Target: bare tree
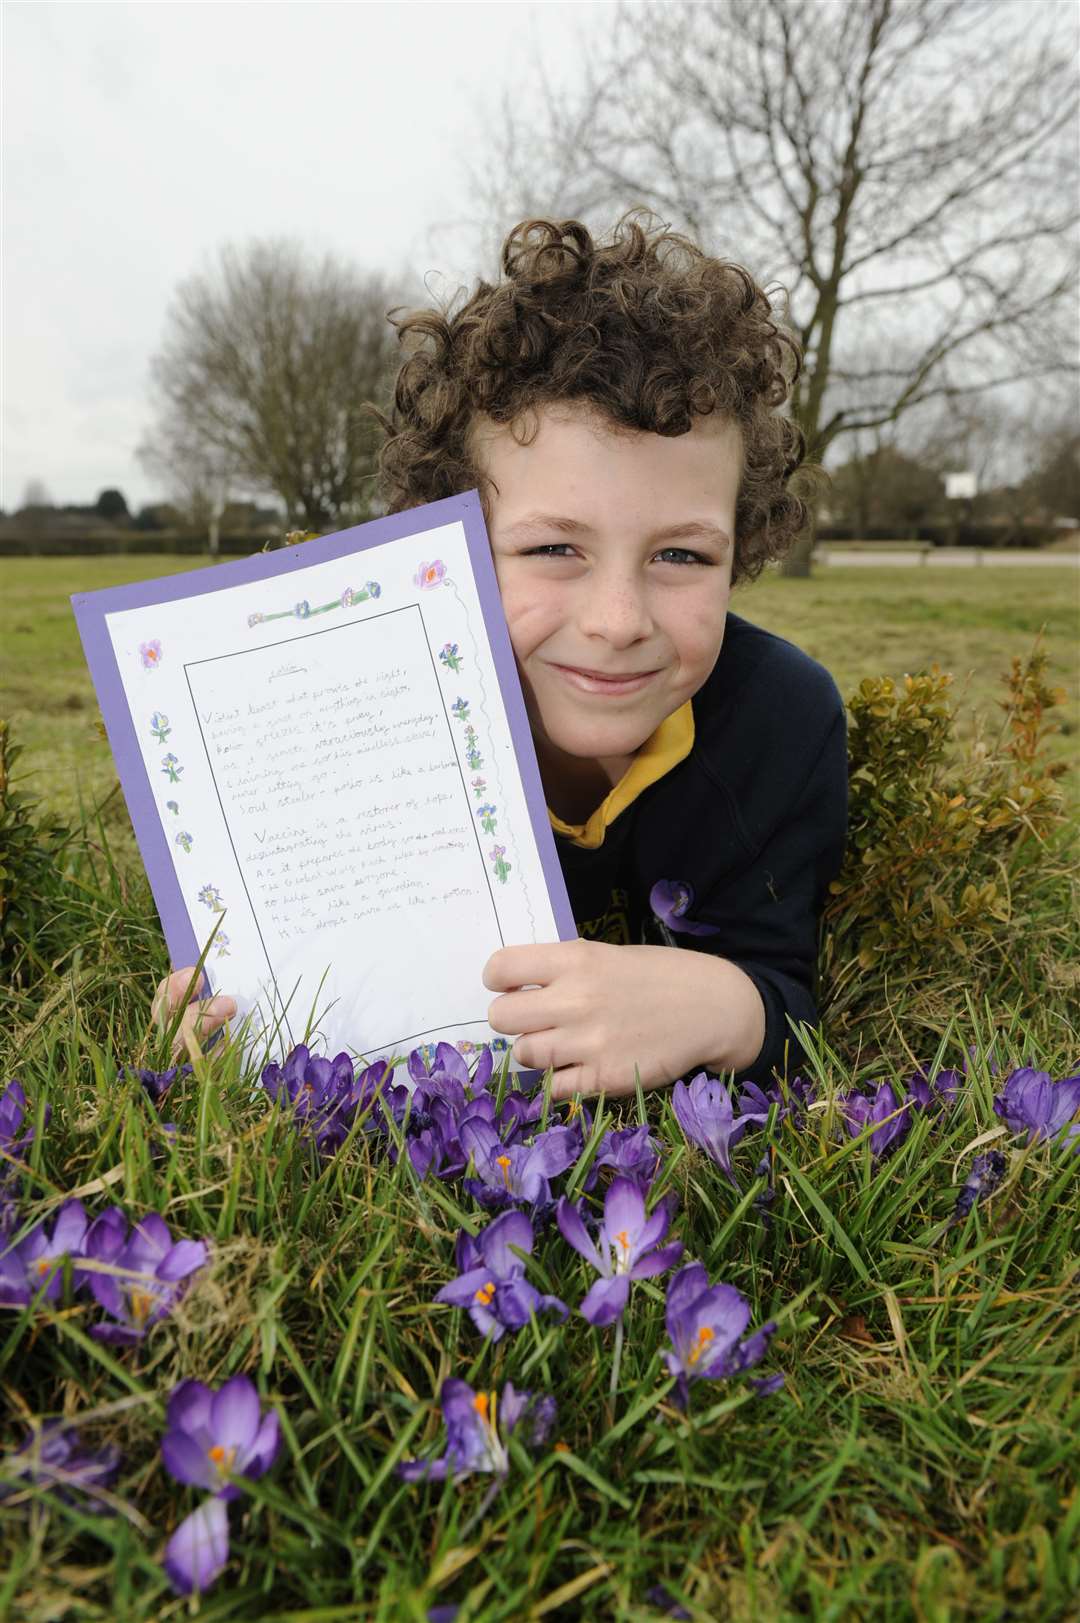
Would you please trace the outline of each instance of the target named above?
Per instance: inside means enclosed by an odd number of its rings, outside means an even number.
[[[747,264],[764,281],[781,283],[807,362],[792,407],[818,460],[840,436],[878,429],[933,398],[954,400],[992,388],[1076,370],[1076,14],[1071,7],[1032,7],[1028,0],[708,0],[686,4],[647,2],[617,7],[608,41],[586,54],[582,85],[571,93],[538,74],[538,105],[504,102],[488,140],[489,171],[474,179],[505,222],[537,208],[549,180],[544,211],[610,221],[614,209],[644,203],[711,249]],[[809,541],[790,569],[809,570]]]
[[[206,531],[210,556],[219,554],[221,516],[232,492],[242,484],[230,453],[194,439],[176,411],[163,415],[153,431],[136,449],[137,458],[146,471],[165,485],[171,501],[195,531]]]
[[[245,249],[223,248],[215,273],[194,276],[180,286],[169,312],[164,345],[152,364],[158,419],[139,453],[146,466],[171,470],[173,479],[205,494],[211,514],[222,506],[230,486],[279,496],[293,525],[317,530],[370,513],[377,431],[363,410],[365,400],[385,401],[397,343],[385,312],[393,301],[383,277],[364,276],[328,257],[316,265],[296,243],[270,240]]]

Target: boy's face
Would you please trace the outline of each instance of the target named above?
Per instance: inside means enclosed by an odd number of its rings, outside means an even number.
[[[507,427],[483,422],[474,429],[474,452],[497,488],[490,501],[489,530],[502,600],[541,762],[557,775],[592,761],[613,784],[658,725],[702,687],[720,652],[730,592],[736,502],[741,468],[741,442],[737,426],[712,417],[698,418],[690,431],[678,437],[614,430],[589,408],[567,403],[540,409],[538,433],[529,445],[519,445]]]

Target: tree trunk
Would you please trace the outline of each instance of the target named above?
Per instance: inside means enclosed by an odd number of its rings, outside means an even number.
[[[212,558],[218,558],[220,547],[220,514],[216,509],[210,516],[208,531],[209,553]]]
[[[799,537],[781,562],[779,574],[787,578],[810,578],[812,574],[812,551],[814,543],[814,533],[810,529]]]

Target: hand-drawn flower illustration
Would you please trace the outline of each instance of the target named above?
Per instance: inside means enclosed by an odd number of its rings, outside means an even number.
[[[190,853],[194,842],[191,833],[184,831],[180,831],[175,837],[174,843],[186,853]]]
[[[217,957],[229,956],[230,939],[228,935],[219,930],[214,939],[215,952]]]
[[[468,701],[461,697],[457,697],[451,708],[457,720],[465,722],[467,720],[470,713]]]
[[[150,729],[157,742],[164,744],[171,731],[167,716],[160,712],[155,712],[150,719]]]
[[[180,781],[180,777],[184,769],[180,764],[178,758],[171,752],[162,757],[161,770],[167,777],[169,781],[175,783]]]
[[[357,595],[351,587],[347,587],[342,592],[340,601],[343,608],[349,608],[357,599]]]
[[[471,785],[477,798],[480,799],[484,794],[486,790],[486,780],[479,776],[472,779]]]
[[[483,765],[483,758],[479,751],[474,747],[470,747],[466,753],[466,759],[469,770],[478,771]]]
[[[215,913],[224,911],[224,906],[219,888],[211,884],[205,884],[198,893],[198,901]]]
[[[444,579],[446,572],[446,564],[439,559],[429,563],[422,561],[414,577],[413,584],[420,589],[428,589],[438,586]]]
[[[371,599],[377,599],[381,594],[381,587],[379,583],[375,581],[369,581],[365,583],[365,591]]]
[[[175,815],[178,815],[179,811],[179,804],[174,800],[170,800],[166,802],[167,809]]]
[[[511,865],[504,861],[506,849],[504,845],[494,844],[489,854],[489,858],[493,865],[496,876],[500,883],[506,883],[508,874],[511,870]]]
[[[248,614],[248,623],[250,629],[264,622],[264,616],[262,612],[256,611]]]
[[[460,672],[462,661],[457,643],[446,643],[439,653],[439,660],[449,669],[455,673]]]
[[[477,809],[476,816],[480,819],[483,830],[488,834],[494,834],[496,827],[496,807],[491,804],[484,804]]]
[[[145,669],[150,670],[157,668],[160,664],[163,656],[161,642],[157,638],[139,644],[139,653],[142,664]]]
[[[296,604],[293,612],[298,619],[304,619],[308,618],[311,612],[310,603],[306,600],[302,600]]]

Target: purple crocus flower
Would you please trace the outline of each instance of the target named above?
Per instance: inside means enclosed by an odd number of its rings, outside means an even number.
[[[438,1291],[434,1300],[467,1309],[477,1329],[496,1343],[507,1330],[516,1331],[528,1323],[531,1314],[551,1309],[565,1319],[569,1313],[565,1304],[555,1296],[541,1294],[525,1279],[525,1264],[512,1248],[531,1254],[535,1237],[528,1217],[517,1209],[499,1215],[475,1240],[465,1231],[460,1232],[454,1253],[461,1275]]]
[[[909,1080],[909,1094],[907,1102],[916,1109],[924,1112],[932,1108],[936,1109],[952,1102],[965,1079],[963,1074],[953,1069],[946,1069],[936,1073],[932,1082],[923,1070],[914,1073]]]
[[[580,1313],[593,1325],[606,1326],[621,1318],[628,1301],[631,1280],[649,1277],[663,1272],[678,1260],[683,1248],[679,1240],[660,1247],[670,1223],[670,1209],[662,1201],[646,1216],[644,1197],[636,1181],[618,1175],[606,1191],[604,1213],[596,1244],[589,1235],[579,1209],[563,1197],[557,1206],[557,1222],[564,1239],[589,1262],[599,1276],[580,1305]]]
[[[321,1153],[333,1153],[346,1137],[357,1102],[353,1061],[346,1052],[339,1053],[333,1060],[311,1054],[306,1044],[299,1044],[288,1054],[283,1065],[272,1063],[264,1068],[261,1079],[263,1087],[275,1103],[291,1105],[294,1125],[311,1136]]]
[[[34,1139],[34,1125],[24,1123],[29,1104],[25,1091],[16,1079],[6,1084],[0,1095],[0,1182],[6,1170],[4,1163],[7,1158],[16,1159]],[[46,1104],[43,1122],[48,1123],[52,1108]]]
[[[208,1490],[223,1500],[235,1500],[242,1494],[234,1479],[260,1477],[272,1466],[280,1445],[278,1412],[271,1408],[263,1416],[257,1390],[248,1377],[239,1374],[226,1382],[215,1392],[198,1380],[185,1380],[172,1390],[167,1409],[167,1431],[161,1446],[163,1462],[176,1481]]]
[[[524,1204],[541,1209],[551,1204],[549,1179],[560,1174],[573,1164],[579,1152],[579,1137],[570,1127],[556,1126],[537,1136],[531,1145],[504,1143],[492,1125],[483,1119],[471,1117],[460,1124],[461,1143],[471,1158],[476,1176],[464,1180],[464,1187],[484,1208],[493,1209],[508,1205]]]
[[[592,1191],[603,1167],[611,1167],[620,1175],[630,1178],[645,1192],[650,1187],[660,1165],[660,1147],[652,1137],[647,1123],[636,1127],[611,1130],[600,1139],[597,1151],[582,1186],[585,1191]]]
[[[771,1320],[751,1335],[740,1340],[750,1320],[750,1307],[745,1297],[734,1287],[723,1283],[710,1287],[705,1267],[698,1261],[681,1268],[669,1284],[666,1303],[666,1325],[673,1349],[663,1355],[669,1373],[677,1377],[677,1399],[684,1409],[688,1404],[690,1383],[700,1379],[716,1380],[731,1377],[759,1363],[776,1326]],[[765,1390],[775,1390],[779,1383],[774,1376],[759,1384]]]
[[[649,899],[650,909],[665,930],[675,933],[699,936],[710,936],[719,933],[719,928],[690,920],[686,916],[694,901],[694,891],[688,882],[677,880],[660,880],[651,887]]]
[[[556,1408],[554,1398],[516,1390],[508,1380],[499,1399],[494,1392],[475,1391],[463,1379],[448,1378],[442,1386],[440,1398],[447,1435],[447,1449],[443,1456],[430,1460],[417,1459],[398,1463],[397,1474],[407,1481],[458,1479],[475,1472],[491,1473],[500,1480],[510,1469],[506,1438],[527,1419],[525,1440],[533,1449],[543,1446],[555,1420]]]
[[[114,1257],[115,1227],[104,1229],[94,1243],[97,1250],[94,1260],[113,1264],[116,1272],[88,1271],[90,1288],[97,1302],[117,1323],[101,1323],[92,1327],[91,1334],[100,1341],[125,1345],[141,1340],[149,1328],[171,1312],[185,1289],[185,1280],[209,1259],[206,1242],[182,1239],[174,1243],[164,1219],[152,1212],[135,1225],[122,1249]]]
[[[193,1067],[190,1063],[179,1066],[174,1066],[160,1073],[147,1068],[137,1067],[126,1067],[123,1073],[132,1078],[138,1080],[153,1105],[159,1108],[166,1092],[175,1080],[184,1078],[193,1074]]]
[[[1006,1172],[1007,1164],[1005,1156],[1000,1151],[991,1151],[974,1159],[967,1179],[959,1192],[951,1220],[952,1225],[962,1221],[977,1202],[986,1198],[999,1186]]]
[[[773,1105],[778,1106],[777,1121],[781,1121],[790,1115],[797,1121],[808,1112],[816,1093],[815,1085],[796,1075],[788,1085],[786,1097],[779,1083],[774,1082],[763,1088],[748,1080],[742,1081],[738,1104],[739,1114],[748,1118],[752,1126],[761,1121],[766,1121]]]
[[[1080,1074],[1054,1083],[1047,1072],[1023,1067],[1012,1071],[1006,1079],[1002,1091],[993,1100],[994,1111],[1013,1133],[1028,1132],[1030,1142],[1044,1139],[1052,1140],[1068,1126],[1064,1141],[1080,1150],[1080,1123],[1073,1120],[1080,1111]]]
[[[735,1116],[730,1096],[725,1086],[701,1072],[687,1085],[680,1080],[674,1086],[671,1099],[672,1108],[687,1140],[705,1151],[733,1184],[737,1184],[731,1164],[730,1153],[749,1126],[766,1121],[768,1111]]]
[[[62,1279],[62,1264],[65,1257],[79,1258],[88,1226],[82,1201],[73,1199],[64,1202],[58,1210],[51,1229],[44,1223],[39,1224],[20,1241],[8,1248],[0,1257],[0,1306],[25,1307],[43,1291],[45,1300],[55,1300],[60,1294]]]
[[[35,1128],[25,1123],[28,1101],[22,1085],[16,1080],[11,1080],[0,1093],[0,1243],[16,1225],[17,1211],[12,1193],[20,1167],[21,1155],[33,1141]],[[44,1123],[48,1122],[52,1109],[46,1104],[44,1112]]]
[[[853,1092],[839,1100],[848,1133],[853,1138],[857,1138],[872,1125],[877,1124],[869,1139],[872,1157],[877,1160],[904,1141],[911,1127],[911,1103],[901,1104],[889,1082],[881,1082],[872,1099],[861,1093]]]
[[[0,1464],[0,1499],[20,1491],[23,1484],[45,1489],[84,1509],[98,1511],[106,1508],[98,1491],[109,1486],[118,1472],[121,1457],[118,1449],[111,1445],[96,1453],[84,1451],[76,1430],[58,1421],[34,1427],[21,1446]]]

